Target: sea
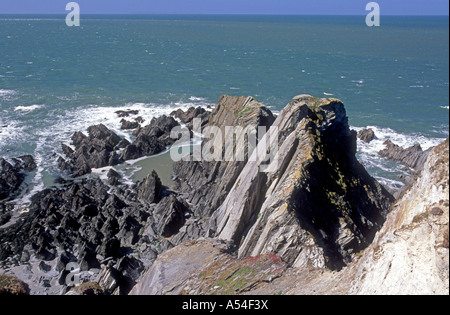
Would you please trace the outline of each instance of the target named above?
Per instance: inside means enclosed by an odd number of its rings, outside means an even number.
[[[0,157],[9,158],[30,154],[37,160],[38,168],[28,180],[28,195],[51,185],[60,174],[57,165],[62,143],[69,144],[71,135],[76,131],[85,131],[90,125],[102,123],[131,140],[132,135],[120,129],[120,120],[114,111],[128,109],[137,110],[146,121],[179,108],[186,109],[192,106],[213,106],[222,94],[254,97],[277,113],[298,94],[339,98],[345,105],[352,129],[373,128],[377,138],[369,144],[358,142],[358,157],[372,176],[390,188],[400,188],[403,184],[398,175],[407,173],[402,165],[382,158],[376,153],[383,148],[383,142],[388,139],[401,146],[407,147],[419,143],[424,150],[435,146],[449,137],[449,17],[382,17],[380,27],[367,27],[364,16],[344,16],[146,15],[81,15],[80,27],[67,27],[64,15],[0,15]],[[129,163],[132,172],[143,172],[142,167]]]

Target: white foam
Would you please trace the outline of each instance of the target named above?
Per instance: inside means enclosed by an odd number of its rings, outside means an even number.
[[[13,141],[18,139],[23,129],[23,128],[18,126],[17,122],[13,121],[7,123],[0,120],[0,148],[1,150],[2,146],[7,144],[8,142]]]
[[[44,107],[44,105],[31,105],[29,106],[16,106],[14,110],[15,111],[27,112],[27,113],[35,110]]]
[[[367,143],[358,139],[358,153],[359,159],[362,163],[372,174],[379,182],[394,189],[398,189],[404,185],[403,183],[394,179],[399,174],[409,175],[403,165],[387,160],[379,155],[379,151],[385,149],[384,142],[389,139],[394,143],[402,147],[407,148],[419,143],[423,149],[426,150],[435,146],[445,141],[445,138],[429,138],[422,135],[412,134],[407,134],[399,133],[392,129],[388,128],[382,128],[374,126],[368,126],[367,128],[371,128],[374,132],[376,138],[369,143]],[[365,129],[361,127],[350,127],[357,131]]]
[[[439,106],[443,109],[445,109],[449,110],[450,108],[449,106]]]
[[[324,92],[323,94],[326,96],[332,96],[335,94],[329,93]]]
[[[13,90],[10,90],[0,89],[0,97],[6,98],[7,97],[13,95],[15,95],[17,92]]]
[[[420,144],[423,150],[426,150],[437,145],[441,143],[446,140],[443,138],[431,138],[418,134],[407,134],[399,133],[394,130],[390,128],[381,128],[374,126],[369,126],[365,127],[350,127],[355,130],[359,131],[365,128],[369,128],[373,130],[375,134],[376,139],[366,145],[361,140],[359,143],[364,150],[365,147],[373,150],[377,150],[377,152],[385,148],[383,144],[386,140],[390,140],[394,143],[402,147],[407,148],[415,145]]]
[[[201,97],[192,96],[188,99],[191,101],[206,101],[206,99]]]

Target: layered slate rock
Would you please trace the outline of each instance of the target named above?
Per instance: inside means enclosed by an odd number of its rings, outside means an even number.
[[[201,107],[191,107],[186,111],[181,110],[183,109],[179,109],[177,110],[172,112],[170,115],[177,119],[179,119],[182,123],[186,124],[189,129],[192,130],[193,128],[193,122],[196,118],[200,120],[200,123],[203,128],[209,121],[210,112],[205,109]]]
[[[258,131],[258,127],[263,127],[267,130],[272,124],[275,119],[273,115],[267,107],[251,97],[233,97],[224,95],[218,100],[217,104],[209,117],[208,123],[205,125],[205,129],[209,127],[219,127],[223,136],[221,140],[225,152],[227,150],[226,145],[232,146],[236,156],[240,155],[244,157],[240,162],[238,159],[231,159],[227,162],[223,153],[221,160],[209,162],[205,161],[181,161],[174,164],[174,172],[178,186],[178,190],[185,196],[187,201],[193,205],[196,217],[209,217],[220,205],[225,199],[229,191],[244,167],[248,158],[248,152],[246,138],[249,132]],[[235,127],[241,127],[244,131],[235,135],[236,141],[226,141],[226,126]],[[203,143],[218,140],[212,134],[210,138],[205,138]]]
[[[93,168],[101,168],[107,166],[113,166],[119,164],[119,156],[117,151],[122,140],[119,136],[102,124],[88,127],[88,136],[81,132],[76,132],[72,137],[72,143],[75,148],[75,150],[68,146],[63,144],[62,149],[67,159],[59,158],[58,162],[60,169],[68,172],[74,176],[80,176],[91,173]]]
[[[297,97],[280,113],[271,130],[265,135],[272,141],[276,138],[275,130],[278,130],[279,149],[275,172],[265,173],[260,171],[261,162],[248,162],[237,177],[231,190],[223,203],[214,214],[211,225],[216,227],[216,236],[222,239],[234,241],[239,248],[239,257],[256,256],[273,253],[278,255],[289,264],[297,267],[308,266],[326,267],[338,269],[351,261],[353,255],[369,245],[377,231],[381,228],[393,199],[385,189],[369,175],[355,157],[356,149],[356,133],[350,131],[344,106],[338,99],[317,99],[305,94]],[[263,139],[254,154],[264,155],[265,149]]]
[[[378,153],[384,157],[401,163],[412,169],[417,173],[423,170],[423,167],[431,151],[430,149],[425,151],[422,148],[419,144],[413,146],[405,149],[395,144],[390,140],[384,142],[385,148]]]

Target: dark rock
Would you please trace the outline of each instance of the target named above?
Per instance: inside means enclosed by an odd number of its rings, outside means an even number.
[[[157,138],[153,136],[141,135],[130,145],[126,147],[122,154],[120,158],[125,161],[130,160],[141,158],[141,157],[154,155],[163,152],[166,148],[166,146],[160,142]]]
[[[123,276],[129,280],[130,288],[133,286],[139,278],[144,269],[144,266],[141,261],[140,261],[133,257],[129,256],[125,256],[118,260],[117,265],[117,269],[121,272]]]
[[[135,121],[133,122],[128,121],[124,119],[122,119],[121,122],[121,129],[124,130],[129,130],[138,128],[140,125],[139,123]]]
[[[137,110],[120,110],[115,112],[119,118],[127,117],[139,114],[139,111]]]
[[[111,168],[108,172],[107,176],[109,184],[113,186],[114,186],[118,185],[121,178],[121,176],[118,172]]]
[[[20,193],[20,188],[26,177],[26,172],[30,172],[36,169],[36,164],[31,156],[28,155],[17,158],[11,159],[14,163],[12,164],[0,157],[0,200],[9,200],[14,198]]]
[[[141,225],[136,219],[134,216],[128,215],[130,216],[125,217],[120,227],[120,230],[117,236],[120,239],[121,243],[128,245],[132,245],[136,244],[138,240],[139,232],[142,226]]]
[[[171,113],[170,115],[178,119],[185,124],[187,124],[191,123],[194,118],[198,118],[200,117],[207,112],[204,108],[200,107],[194,108],[196,107],[190,107],[186,112],[181,109],[179,109]]]
[[[51,270],[51,266],[47,264],[43,261],[41,261],[38,266],[39,270],[45,273],[47,273]]]
[[[104,241],[100,248],[98,254],[105,258],[111,258],[109,257],[115,258],[119,257],[120,251],[120,242],[117,238],[113,237],[115,238],[108,239]]]
[[[369,143],[373,140],[375,139],[375,134],[373,130],[373,129],[368,128],[370,129],[364,129],[358,132],[358,138],[363,141],[367,143]]]
[[[135,118],[135,122],[139,123],[140,124],[144,123],[145,121],[143,117],[142,116],[138,116],[140,117]]]
[[[0,226],[4,225],[5,224],[10,220],[12,216],[11,214],[12,208],[7,205],[3,203],[0,202]]]
[[[158,234],[164,237],[169,237],[179,232],[180,228],[184,225],[185,221],[185,214],[190,211],[187,205],[179,200],[173,195],[170,195],[162,200],[155,209],[154,214],[155,219],[156,223],[155,230]]]
[[[63,144],[62,147],[63,151],[68,159],[68,161],[60,157],[58,161],[59,168],[72,174],[76,177],[90,173],[93,168],[101,168],[107,166],[113,166],[119,164],[119,156],[115,151],[116,147],[123,141],[120,137],[105,126],[100,124],[88,128],[89,137],[80,132],[76,132],[72,137],[73,144],[76,149],[74,150]]]
[[[100,264],[96,257],[96,253],[91,249],[87,247],[85,247],[81,249],[79,256],[78,263],[81,271],[89,271],[90,269],[99,268]]]
[[[390,140],[388,140],[383,143],[387,147],[378,153],[383,157],[399,162],[412,169],[416,172],[422,171],[424,165],[432,149],[425,151],[422,150],[421,145],[417,144],[409,148],[405,149],[395,144]]]
[[[136,190],[138,199],[143,203],[148,204],[158,203],[162,197],[163,188],[162,183],[158,175],[155,171],[151,171],[153,172],[147,176],[142,182],[138,184]]]

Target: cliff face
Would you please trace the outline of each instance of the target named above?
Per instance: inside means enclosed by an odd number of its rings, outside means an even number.
[[[281,256],[283,260],[295,267],[303,267],[307,266],[339,268],[350,262],[353,255],[369,245],[375,234],[381,228],[393,198],[373,179],[367,173],[355,158],[356,148],[356,134],[350,131],[344,105],[337,99],[319,99],[306,95],[295,98],[281,113],[271,127],[277,127],[279,147],[276,172],[270,173],[259,172],[262,162],[248,162],[243,169],[225,200],[215,213],[212,219],[217,227],[217,236],[222,239],[234,241],[239,248],[239,258],[274,253]],[[266,137],[272,138],[276,136],[273,128]],[[256,151],[262,152],[263,139]]]
[[[246,141],[247,132],[237,133],[234,142],[225,141],[225,126],[240,127],[248,131],[257,131],[260,126],[268,129],[275,119],[269,109],[251,97],[240,97],[222,96],[210,116],[204,127],[220,127],[223,136],[220,140],[226,153],[227,145],[231,146],[237,157],[242,154],[244,160],[227,160],[224,153],[220,161],[181,161],[174,164],[174,172],[178,185],[177,189],[190,204],[197,219],[204,222],[200,223],[194,220],[190,221],[182,232],[173,239],[177,245],[183,241],[197,238],[195,230],[202,230],[204,235],[209,228],[207,222],[203,219],[211,216],[224,200],[244,167],[248,158],[247,146],[243,145]],[[213,137],[204,139],[204,142],[215,141]]]
[[[235,294],[267,295],[338,294],[449,294],[449,228],[449,140],[431,151],[423,171],[417,180],[393,206],[382,229],[378,232],[373,243],[355,257],[354,261],[338,272],[313,267],[287,268],[273,255],[269,260],[267,255],[238,260],[234,260],[223,251],[230,250],[228,246],[217,247],[217,240],[201,240],[181,245],[167,252],[167,256],[158,259],[144,278],[133,290],[133,294],[147,294],[153,286],[160,283],[158,277],[149,276],[164,273],[164,283],[151,292],[157,294],[209,294],[213,291]],[[186,252],[192,253],[187,259],[195,261],[194,268],[189,268],[190,264],[179,264],[186,256]],[[245,265],[249,259],[255,262],[251,268]],[[243,280],[238,283],[232,280],[242,275]],[[177,267],[175,272],[167,273],[173,266]]]
[[[351,291],[352,293],[367,294],[449,294],[449,159],[449,139],[444,143],[438,146],[431,152],[418,179],[404,194],[396,203],[384,226],[358,266],[358,271],[355,283]]]

